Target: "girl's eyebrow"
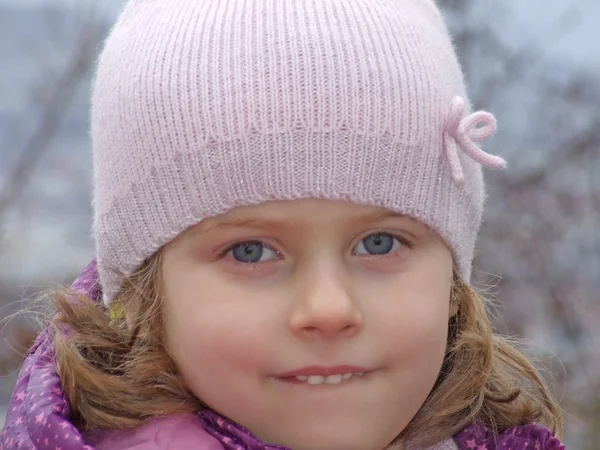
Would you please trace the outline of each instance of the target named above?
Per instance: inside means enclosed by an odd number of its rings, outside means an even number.
[[[200,226],[195,233],[206,234],[212,232],[230,228],[241,228],[245,227],[266,230],[270,230],[274,229],[281,230],[302,227],[301,221],[295,221],[275,219],[251,218],[240,218],[238,219],[221,220],[204,226]],[[346,224],[356,225],[364,223],[368,224],[389,218],[405,218],[408,216],[392,211],[387,211],[379,212],[368,214],[361,214],[352,216],[345,220]]]
[[[222,220],[203,226],[201,226],[197,229],[197,233],[202,234],[206,234],[215,231],[231,228],[240,228],[244,227],[267,230],[268,229],[285,229],[290,228],[290,222],[284,220],[245,218],[236,219]]]

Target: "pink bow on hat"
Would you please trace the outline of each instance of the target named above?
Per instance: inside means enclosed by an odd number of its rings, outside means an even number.
[[[457,151],[457,144],[467,155],[487,168],[501,169],[506,167],[506,161],[500,157],[488,154],[474,143],[480,142],[493,135],[497,128],[496,120],[492,114],[484,111],[475,112],[463,118],[465,106],[465,101],[461,96],[455,96],[452,101],[444,135],[444,146],[453,179],[458,183],[464,183],[464,174]]]

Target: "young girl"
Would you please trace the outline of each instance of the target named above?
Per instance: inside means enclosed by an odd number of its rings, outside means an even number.
[[[10,407],[1,442],[4,449],[121,450],[214,449],[370,450],[424,448],[447,449],[562,449],[560,411],[537,371],[515,347],[492,332],[483,300],[468,283],[485,194],[481,167],[500,168],[506,163],[477,146],[495,131],[495,119],[487,112],[470,112],[461,70],[439,11],[432,0],[130,0],[111,33],[99,61],[92,99],[96,257],[70,289],[50,294],[57,311],[27,356]]]

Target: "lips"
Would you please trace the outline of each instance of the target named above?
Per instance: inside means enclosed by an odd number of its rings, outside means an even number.
[[[317,366],[306,367],[281,374],[275,377],[282,381],[295,384],[303,384],[316,385],[327,384],[329,385],[338,384],[355,377],[361,377],[373,371],[369,368],[357,366],[346,366],[325,367]]]
[[[349,373],[355,373],[353,374],[371,372],[372,370],[366,367],[345,365],[341,365],[339,366],[330,367],[320,366],[313,366],[301,368],[280,374],[275,377],[280,378],[285,378],[303,376],[307,377],[314,376],[320,376],[327,377],[331,375],[343,375]]]

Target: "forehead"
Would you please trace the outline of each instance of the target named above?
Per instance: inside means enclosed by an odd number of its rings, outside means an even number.
[[[365,225],[385,221],[393,221],[405,223],[423,232],[431,230],[426,225],[408,216],[390,210],[375,206],[358,204],[340,200],[312,199],[289,200],[265,202],[255,205],[237,207],[224,214],[205,219],[190,230],[194,233],[207,233],[215,230],[234,227],[253,227],[257,228],[276,227],[281,229],[307,227],[335,227],[359,225]]]

